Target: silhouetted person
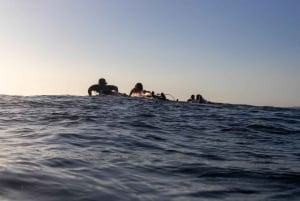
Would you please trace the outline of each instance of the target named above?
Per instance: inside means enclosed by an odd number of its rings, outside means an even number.
[[[195,95],[191,95],[191,97],[186,101],[189,102],[195,102]]]
[[[160,94],[155,94],[155,93],[153,90],[151,94],[153,98],[156,98],[162,100],[168,100],[165,95],[165,94],[161,92]]]
[[[138,82],[140,83],[136,83],[136,84],[132,90],[130,92],[129,96],[141,97],[154,98],[160,99],[163,100],[167,100],[167,99],[164,93],[163,93],[156,95],[154,91],[151,92],[143,89],[143,87],[142,83]]]
[[[207,103],[207,101],[201,96],[203,95],[197,94],[196,98],[196,102],[199,103]]]
[[[136,84],[132,90],[130,92],[129,96],[132,96],[134,93],[134,95],[138,95],[142,96],[144,92],[142,83],[136,83]]]
[[[89,96],[91,96],[93,91],[99,94],[100,95],[102,94],[107,95],[111,95],[117,93],[118,93],[118,87],[113,85],[107,85],[107,83],[105,79],[104,78],[100,78],[98,82],[98,84],[93,85],[89,87],[88,92]]]
[[[161,93],[159,99],[163,100],[167,100],[167,99],[164,93]]]
[[[143,87],[142,83],[138,82],[140,83],[136,83],[136,84],[132,90],[130,92],[129,96],[140,97],[150,97],[148,98],[152,97],[152,96],[151,92],[143,89]]]

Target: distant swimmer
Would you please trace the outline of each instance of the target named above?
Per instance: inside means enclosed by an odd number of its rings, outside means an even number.
[[[136,84],[132,90],[130,92],[129,96],[136,97],[138,97],[151,98],[149,99],[153,98],[163,100],[167,100],[167,99],[164,93],[157,94],[156,95],[154,91],[151,92],[143,89],[143,87],[142,83],[138,82],[140,83],[136,83]]]
[[[208,101],[203,98],[202,95],[198,94],[197,94],[196,98],[196,102],[199,103],[208,103]]]
[[[129,96],[132,96],[133,94],[137,94],[141,95],[143,92],[143,87],[142,83],[136,83],[136,84],[132,90],[130,92]]]
[[[186,101],[188,102],[192,102],[192,103],[196,102],[195,97],[196,96],[192,94],[191,97]]]
[[[142,83],[138,82],[140,83],[136,83],[136,84],[132,90],[130,92],[129,96],[138,97],[152,97],[152,95],[150,91],[147,91],[143,89],[143,87]]]
[[[88,92],[89,96],[92,96],[92,92],[95,92],[99,94],[100,95],[104,94],[105,95],[112,95],[118,93],[118,87],[113,85],[107,85],[107,83],[105,79],[104,78],[100,78],[98,82],[98,84],[95,84],[89,87]]]
[[[153,98],[159,99],[162,100],[169,100],[165,97],[167,96],[162,92],[159,94],[160,93],[156,94],[155,93],[153,90],[152,93],[151,93]]]
[[[213,103],[209,101],[208,101],[205,99],[204,99],[202,95],[198,94],[197,95],[195,99],[195,95],[191,95],[191,96],[187,101],[187,102],[194,103]]]

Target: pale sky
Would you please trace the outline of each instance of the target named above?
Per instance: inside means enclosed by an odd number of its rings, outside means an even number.
[[[90,85],[97,83],[99,78],[104,77],[109,84],[118,85],[120,92],[128,93],[136,82],[142,82],[146,90],[169,93],[183,102],[193,94],[202,94],[206,99],[217,102],[280,106],[300,106],[300,0],[294,0],[0,0],[0,94],[17,95],[87,95],[87,90]]]

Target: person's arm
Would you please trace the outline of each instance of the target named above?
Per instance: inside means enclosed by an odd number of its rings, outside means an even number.
[[[88,95],[91,96],[92,94],[92,86],[88,88]]]
[[[134,91],[134,90],[133,88],[130,92],[129,96],[131,96]]]
[[[100,89],[98,85],[93,85],[89,87],[88,92],[89,96],[92,96],[92,92],[94,91],[100,94]]]

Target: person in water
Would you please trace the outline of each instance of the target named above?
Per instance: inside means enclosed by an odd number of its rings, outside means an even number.
[[[93,91],[94,92],[95,92],[99,94],[100,95],[104,94],[105,95],[110,95],[118,93],[118,87],[113,85],[107,85],[107,83],[105,79],[104,78],[100,78],[98,82],[98,84],[95,84],[89,87],[88,92],[89,96],[91,96]]]
[[[143,87],[142,83],[138,82],[140,83],[136,83],[136,84],[132,90],[130,92],[129,96],[140,97],[152,97],[152,96],[151,92],[143,89]]]
[[[187,101],[188,102],[195,102],[195,95],[193,93],[191,96]]]
[[[160,99],[163,100],[167,100],[167,99],[164,93],[163,93],[156,95],[154,91],[151,92],[143,89],[143,87],[142,83],[138,82],[140,83],[136,83],[135,87],[131,90],[129,96],[141,97],[154,98]]]
[[[169,100],[167,99],[165,94],[161,92],[159,95],[159,93],[157,94],[156,95],[154,91],[152,91],[151,94],[153,98],[156,98],[162,100]]]
[[[197,94],[196,98],[196,102],[199,103],[207,103],[207,99],[206,101],[202,96],[203,95]]]
[[[136,83],[136,84],[132,90],[130,92],[129,96],[134,96],[132,95],[137,96],[141,96],[146,92],[143,90],[143,86],[142,83],[138,82],[140,83]]]

